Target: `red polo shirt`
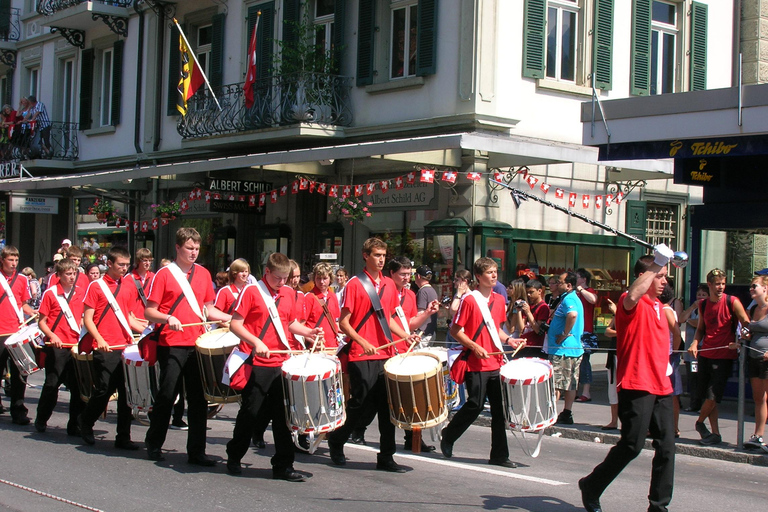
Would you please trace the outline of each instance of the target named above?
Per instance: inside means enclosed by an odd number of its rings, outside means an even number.
[[[408,322],[418,314],[417,301],[415,293],[408,288],[404,287],[398,295],[398,300],[407,322]],[[403,353],[407,351],[409,347],[409,343],[405,340],[404,340],[395,345],[397,353]],[[395,311],[392,316],[397,320],[398,325],[402,325]],[[411,332],[410,326],[408,326],[408,332]]]
[[[324,342],[326,347],[338,347],[336,335],[338,331],[338,321],[340,314],[340,309],[336,295],[329,289],[326,294],[322,294],[316,286],[312,291],[306,294],[304,298],[304,308],[306,320],[306,326],[310,328],[321,327],[324,334]],[[321,301],[325,301],[327,305],[329,313],[335,324],[332,326],[324,312]]]
[[[77,276],[75,282],[75,286],[80,286],[82,290],[86,290],[90,282],[86,274],[78,267],[77,270]],[[50,275],[47,287],[45,288],[47,289],[59,284],[60,280],[57,273],[55,272]]]
[[[151,284],[147,301],[157,303],[159,313],[167,314],[179,296],[183,295],[181,287],[167,267],[162,267],[155,275]],[[201,312],[204,305],[213,302],[215,297],[211,277],[208,270],[195,263],[184,277],[188,280],[193,268],[194,272],[190,285]],[[164,346],[194,346],[197,338],[205,332],[205,326],[184,327],[182,331],[174,331],[166,327],[161,330],[159,345]],[[194,312],[185,298],[182,298],[178,305],[171,314],[183,324],[200,323],[200,319]]]
[[[133,344],[133,336],[125,331],[112,307],[102,316],[109,303],[97,280],[89,284],[84,301],[85,306],[94,310],[93,320],[97,327],[98,331],[110,347],[120,347]],[[123,277],[117,280],[113,279],[107,273],[102,279],[115,298],[127,322],[130,313],[136,306],[136,301],[140,301],[138,294],[131,277]],[[80,345],[81,350],[88,352],[88,348],[97,349],[97,343],[90,335],[86,335]]]
[[[469,293],[462,298],[459,308],[454,316],[453,323],[464,328],[465,335],[472,339],[484,321],[476,299],[473,294]],[[503,355],[491,356],[487,359],[479,359],[471,351],[468,360],[468,371],[491,371],[499,369],[503,361]],[[497,328],[506,320],[506,305],[504,297],[492,291],[488,305],[494,324]],[[475,342],[490,353],[500,351],[495,345],[487,328],[483,328]]]
[[[350,311],[349,323],[357,332],[363,338],[374,346],[381,346],[390,343],[385,336],[376,315],[372,313],[363,325],[359,325],[368,312],[372,308],[370,299],[358,277],[354,276],[349,281],[345,288],[344,302],[342,306]],[[365,271],[380,297],[385,319],[390,319],[399,303],[398,293],[394,281],[380,273],[380,280],[378,284],[372,279],[369,273]],[[363,350],[359,344],[351,342],[349,361],[356,361],[387,359],[395,353],[392,347],[378,351],[371,355],[365,355]]]
[[[241,292],[237,288],[236,286],[231,284],[222,288],[216,293],[215,306],[216,308],[225,313],[230,314],[234,309],[235,304]]]
[[[248,285],[243,289],[234,311],[242,316],[244,328],[254,335],[260,338],[270,351],[287,350],[280,338],[274,325],[270,325],[261,337],[263,328],[269,318],[267,307],[256,285]],[[276,304],[279,317],[288,343],[292,345],[292,349],[300,349],[288,330],[288,326],[297,319],[297,309],[296,294],[294,290],[288,286],[282,286],[277,292],[267,285],[268,290]],[[254,355],[253,366],[272,367],[280,367],[284,361],[290,357],[288,354],[274,354],[267,358],[262,358]],[[243,340],[240,345],[240,350],[247,353],[252,352],[252,346]]]
[[[544,330],[540,330],[539,334],[536,334],[526,322],[526,326],[520,336],[526,340],[526,347],[531,347],[542,348],[545,336]],[[546,302],[541,301],[531,310],[535,321],[540,325],[549,319],[550,310]]]
[[[68,321],[63,315],[54,329],[54,324],[57,320],[61,312],[61,308],[56,297],[61,295],[66,300],[67,297],[60,285],[55,285],[44,292],[39,309],[40,317],[45,317],[48,328],[52,330],[61,340],[65,346],[73,346],[78,344],[80,330],[73,331]],[[78,327],[82,327],[82,318],[84,307],[84,300],[87,287],[83,289],[75,283],[68,305],[74,317]]]
[[[12,305],[11,301],[15,301],[20,311],[23,304],[30,299],[28,279],[17,271],[13,274],[9,275],[3,274],[7,281],[13,294],[13,297],[6,297],[0,304],[0,333],[4,334],[9,333],[14,333],[19,330],[20,323]],[[0,297],[6,293],[0,288]]]

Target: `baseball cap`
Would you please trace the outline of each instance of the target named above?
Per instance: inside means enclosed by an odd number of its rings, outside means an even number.
[[[62,245],[72,245],[72,243],[70,239],[64,239],[61,244]]]
[[[58,253],[53,256],[53,261],[54,263],[60,261],[64,259],[63,255],[59,253]]]
[[[425,265],[421,265],[416,269],[416,273],[421,276],[425,278],[428,278],[432,276],[433,272],[429,266]]]
[[[754,272],[755,275],[760,276],[768,276],[768,268],[763,268],[765,269],[759,270]]]

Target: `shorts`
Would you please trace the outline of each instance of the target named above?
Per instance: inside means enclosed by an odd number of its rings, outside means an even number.
[[[753,379],[755,378],[760,379],[768,379],[768,361],[762,358],[756,358],[748,357],[748,378]]]
[[[559,390],[566,391],[577,391],[579,382],[579,372],[582,356],[574,357],[550,355],[549,359],[553,367],[554,377],[554,387]]]
[[[733,360],[729,359],[711,359],[699,356],[698,361],[698,396],[705,400],[713,400],[717,403],[721,402],[724,393],[728,378],[731,376],[733,367]]]

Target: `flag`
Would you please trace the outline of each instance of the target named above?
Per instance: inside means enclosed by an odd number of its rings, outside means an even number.
[[[389,184],[388,180],[384,180],[379,183],[380,188],[384,194],[385,193],[387,192],[389,188]]]
[[[528,176],[526,179],[531,189],[534,189],[539,180],[539,179],[533,176]]]
[[[255,102],[254,95],[254,87],[257,76],[257,34],[261,12],[262,11],[258,11],[255,25],[253,29],[248,52],[248,63],[245,82],[243,86],[244,91],[245,105],[246,109],[251,109]]]
[[[541,191],[542,190],[546,195],[551,187],[548,183],[544,182],[543,182],[540,187]]]
[[[297,194],[299,190],[299,183],[298,181],[294,181],[291,186],[292,192],[293,194]]]
[[[620,191],[616,194],[614,199],[617,205],[620,204],[624,197],[624,196],[623,192]]]
[[[569,194],[569,207],[573,208],[576,204],[577,196],[577,194],[572,192],[570,193]]]
[[[590,204],[590,195],[585,194],[582,198],[582,206],[584,209],[588,209]]]
[[[602,196],[600,195],[596,195],[594,199],[595,203],[595,208],[599,209],[602,208]]]
[[[260,193],[259,195],[259,199],[258,203],[259,207],[263,207],[265,205],[266,199],[266,193]]]
[[[148,221],[142,221],[141,224],[141,232],[147,232],[149,228],[149,224]]]
[[[255,207],[256,205],[256,200],[257,196],[255,194],[251,194],[250,196],[249,194],[249,207]]]
[[[184,117],[187,112],[187,102],[205,82],[203,71],[200,68],[194,56],[190,59],[191,52],[187,46],[184,36],[180,34],[179,39],[179,49],[181,53],[182,68],[181,75],[177,88],[181,96],[181,105],[177,105],[178,110]]]
[[[374,183],[368,183],[366,186],[366,195],[372,195],[375,189],[376,184]]]
[[[402,177],[397,177],[395,180],[395,184],[396,190],[400,190],[404,188],[404,185],[405,183]]]
[[[165,226],[169,224],[170,220],[171,219],[165,218],[161,218],[161,226]]]
[[[329,189],[328,197],[337,198],[338,196],[338,186],[336,185],[331,185]]]
[[[153,218],[152,221],[152,230],[157,230],[159,226],[159,219],[157,218]]]
[[[299,183],[299,189],[302,190],[307,190],[309,186],[309,180],[304,178],[300,178]]]
[[[481,173],[477,172],[468,172],[466,177],[470,180],[475,181],[479,181],[481,178]]]
[[[270,195],[271,197],[271,203],[276,203],[278,199],[278,190],[273,190]]]
[[[210,191],[206,191],[204,195],[205,201],[206,203],[210,203],[211,199],[211,193]]]
[[[426,169],[422,169],[421,172],[420,182],[425,183],[433,183],[434,181],[434,171]]]
[[[610,206],[611,202],[613,201],[614,197],[612,194],[607,194],[605,197],[605,205],[606,207]]]
[[[416,176],[414,172],[410,172],[406,175],[406,179],[407,183],[413,185],[415,182]]]
[[[344,185],[342,189],[342,198],[345,199],[351,195],[351,191],[352,189],[350,185]]]
[[[324,195],[327,193],[327,187],[326,183],[322,182],[320,184],[319,182],[317,189],[317,193]]]
[[[286,185],[285,185],[280,188],[280,196],[284,196],[286,195],[288,190],[288,186]]]
[[[360,184],[354,186],[354,195],[355,197],[359,197],[363,195],[364,191],[364,185]]]
[[[564,189],[560,188],[556,188],[555,195],[557,199],[563,199],[564,195]]]
[[[446,171],[442,173],[442,181],[445,181],[450,183],[454,183],[456,182],[457,174],[455,171]]]
[[[500,172],[495,172],[493,175],[493,180],[497,182],[502,182],[504,177],[504,174]]]

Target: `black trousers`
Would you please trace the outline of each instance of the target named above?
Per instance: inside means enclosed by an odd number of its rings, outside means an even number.
[[[649,512],[666,512],[672,497],[674,476],[675,443],[674,436],[673,399],[672,395],[660,396],[641,391],[627,390],[620,390],[618,394],[618,414],[621,421],[621,437],[617,445],[611,449],[603,462],[594,468],[591,474],[586,477],[585,482],[586,488],[591,495],[600,496],[621,471],[641,452],[645,442],[646,434],[650,431],[655,452],[652,464],[651,481],[649,495]]]
[[[165,442],[180,380],[183,379],[187,397],[188,411],[187,452],[189,457],[193,458],[205,455],[206,445],[207,413],[207,401],[204,397],[198,358],[194,346],[175,347],[157,346],[157,359],[159,366],[159,387],[150,418],[150,426],[144,439],[148,450],[161,449]]]
[[[43,349],[45,353],[45,380],[38,403],[36,421],[45,424],[50,418],[57,403],[60,384],[65,383],[70,392],[68,429],[74,428],[79,414],[84,410],[85,405],[81,398],[75,372],[71,349],[67,348],[58,348],[51,346],[47,346]],[[122,393],[122,388],[118,391]]]
[[[227,453],[229,461],[239,462],[248,451],[255,428],[260,421],[267,418],[271,420],[276,452],[271,461],[274,471],[280,471],[292,467],[294,460],[294,448],[290,431],[287,425],[283,396],[282,377],[281,367],[270,367],[254,366],[249,380],[241,394],[241,406],[236,419],[232,440],[227,443]]]
[[[509,456],[503,403],[499,370],[494,371],[472,372],[466,372],[465,381],[467,400],[442,432],[443,441],[453,444],[469,428],[483,410],[485,399],[488,398],[490,404],[492,420],[491,427],[491,443],[490,460],[506,460]]]
[[[17,418],[26,417],[28,410],[24,404],[24,400],[26,389],[26,377],[22,376],[16,365],[10,357],[10,355],[5,345],[8,336],[0,337],[0,367],[4,373],[7,364],[10,368],[10,411],[12,418]]]
[[[346,443],[353,429],[367,426],[377,413],[380,436],[380,447],[378,460],[383,461],[391,460],[396,450],[395,435],[395,426],[391,423],[384,368],[385,360],[372,360],[368,361],[348,362],[348,371],[350,382],[350,397],[347,407],[347,420],[343,426],[329,434],[328,441],[331,446],[342,447]]]
[[[116,440],[121,441],[129,441],[132,416],[131,408],[127,405],[122,360],[122,350],[116,350],[109,352],[93,350],[94,378],[94,392],[81,415],[84,425],[91,428],[98,418],[103,414],[111,396],[117,391],[118,395],[117,412],[117,425]]]

